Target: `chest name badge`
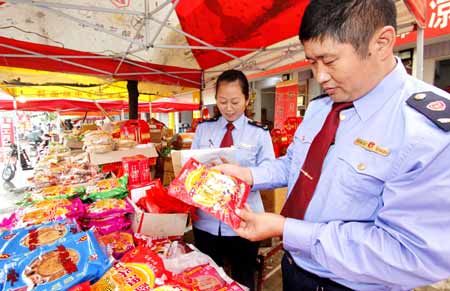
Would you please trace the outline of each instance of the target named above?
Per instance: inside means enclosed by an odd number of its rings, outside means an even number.
[[[379,154],[383,156],[387,156],[390,154],[390,150],[384,147],[382,147],[371,141],[367,141],[360,138],[357,138],[354,142],[354,144],[359,146],[371,152],[373,152]]]

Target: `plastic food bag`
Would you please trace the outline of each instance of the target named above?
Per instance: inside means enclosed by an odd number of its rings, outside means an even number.
[[[194,159],[192,157],[183,167],[180,171],[179,175],[174,179],[170,185],[168,193],[172,196],[177,198],[191,205],[193,205],[209,213],[234,228],[238,228],[241,220],[235,213],[235,209],[242,209],[250,191],[250,186],[238,178],[226,175],[216,170],[209,169]]]
[[[33,290],[37,291],[50,290],[66,290],[83,282],[97,280],[110,266],[109,260],[99,245],[94,236],[91,232],[82,233],[76,234],[65,241],[53,246],[45,246],[34,251],[26,255],[16,256],[12,257],[6,261],[0,262],[0,282],[3,282],[3,290]]]
[[[12,257],[11,256],[23,254],[27,254],[32,251],[43,246],[52,245],[56,244],[63,240],[68,238],[79,231],[77,225],[71,220],[58,220],[60,221],[51,222],[43,224],[26,227],[2,233],[0,239],[0,255]]]
[[[94,200],[111,198],[115,198],[120,199],[125,198],[128,194],[127,184],[128,182],[128,176],[126,175],[118,179],[114,178],[106,179],[98,181],[92,186],[87,186],[85,195],[81,196],[83,200]]]
[[[101,291],[108,290],[114,291],[149,290],[153,290],[155,287],[164,285],[168,278],[161,258],[156,254],[144,247],[138,247],[128,252],[122,257],[121,261],[117,263],[97,282],[91,286],[91,291]]]

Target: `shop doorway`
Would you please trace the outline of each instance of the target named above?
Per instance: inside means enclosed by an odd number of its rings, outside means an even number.
[[[446,59],[448,60],[444,60],[438,61],[436,62],[434,78],[434,85],[450,93],[450,59]]]
[[[266,125],[269,126],[270,130],[273,128],[274,120],[275,97],[275,87],[268,87],[270,88],[265,88],[261,90],[261,122]]]

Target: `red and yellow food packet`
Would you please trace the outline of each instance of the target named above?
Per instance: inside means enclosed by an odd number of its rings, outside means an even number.
[[[235,210],[242,208],[247,198],[250,191],[250,186],[243,181],[236,177],[226,175],[216,170],[209,169],[191,157],[180,171],[179,175],[176,177],[170,185],[168,193],[172,196],[177,198],[188,204],[198,207],[231,226],[235,228],[239,227],[241,218],[235,214]]]

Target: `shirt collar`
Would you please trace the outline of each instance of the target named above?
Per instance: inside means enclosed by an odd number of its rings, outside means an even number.
[[[238,119],[232,122],[235,128],[235,129],[240,130],[245,124],[247,120],[247,118],[244,113]],[[222,115],[219,120],[220,124],[220,127],[226,129],[226,124],[227,126],[228,122]]]
[[[392,95],[396,93],[399,87],[401,87],[406,79],[407,73],[400,59],[396,58],[397,63],[393,71],[390,72],[378,85],[365,95],[358,99],[353,102],[356,111],[363,122],[367,120],[384,105],[387,100],[393,97]]]

